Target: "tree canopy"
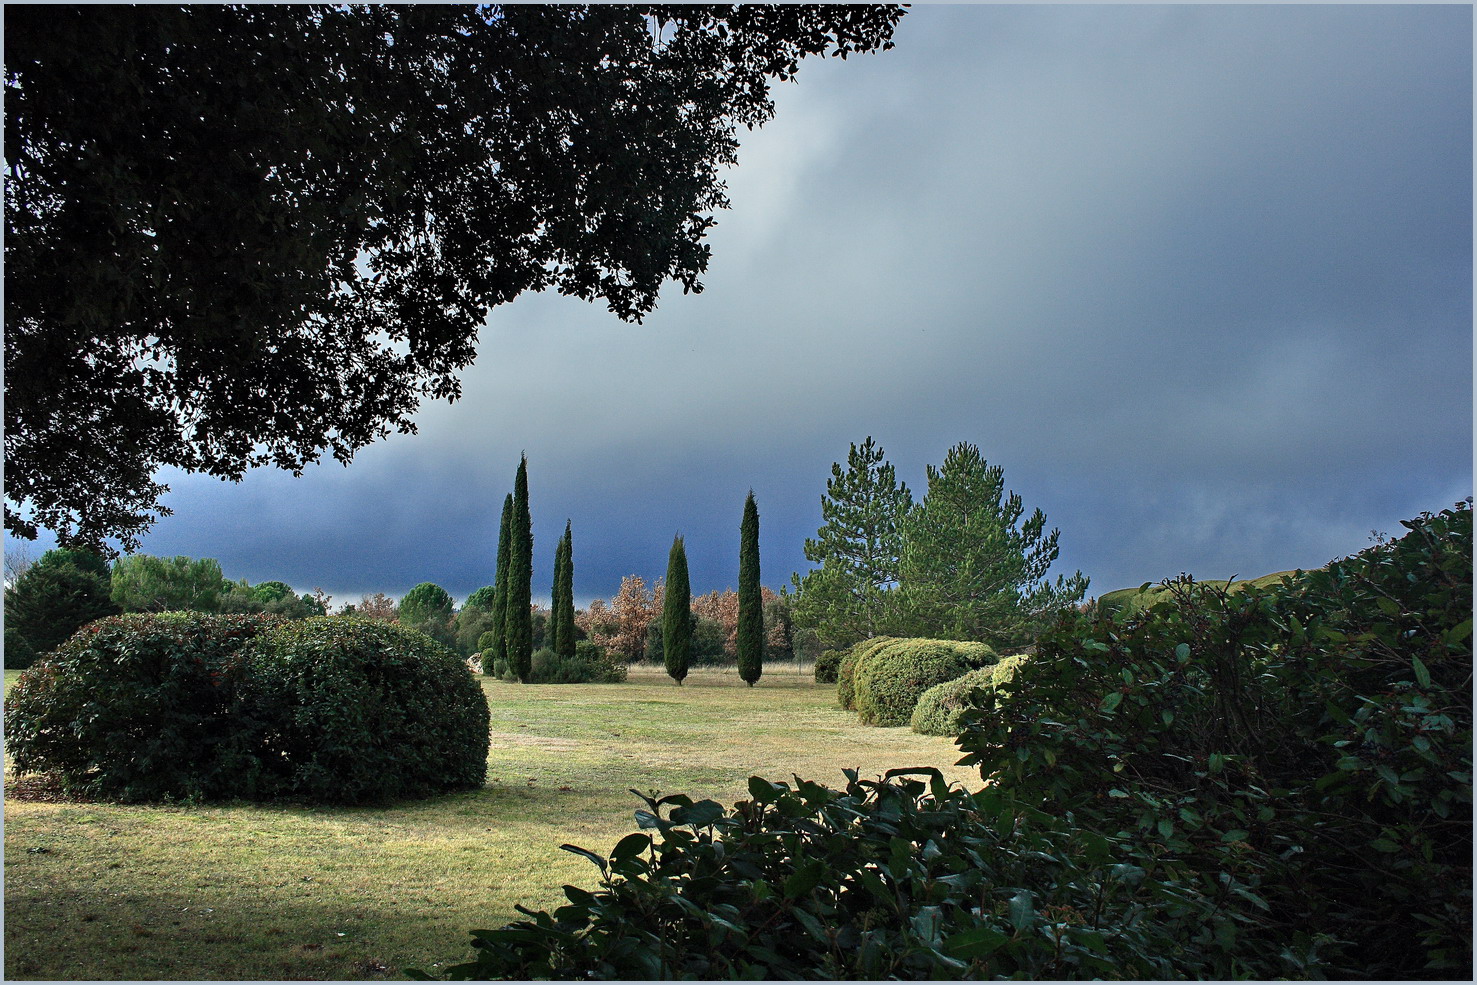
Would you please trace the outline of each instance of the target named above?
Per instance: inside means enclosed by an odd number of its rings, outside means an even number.
[[[793,79],[802,57],[888,49],[901,6],[542,5],[303,5],[11,7],[5,21],[5,529],[28,539],[47,526],[63,541],[105,549],[109,537],[130,548],[166,509],[156,471],[163,465],[238,481],[250,467],[268,464],[295,472],[329,454],[341,462],[390,431],[410,432],[421,399],[455,399],[488,311],[528,290],[550,290],[604,304],[621,319],[641,320],[668,280],[700,292],[715,211],[728,206],[719,168],[736,163],[738,127],[759,127],[774,114],[770,82]]]

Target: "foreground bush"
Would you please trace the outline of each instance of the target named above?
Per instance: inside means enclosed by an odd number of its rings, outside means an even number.
[[[85,626],[48,656],[21,674],[5,698],[5,743],[17,771],[52,773],[68,791],[83,795],[132,800],[236,796],[252,761],[251,741],[234,712],[245,651],[276,619],[260,615],[214,616],[192,613],[114,616]]]
[[[1472,514],[1468,504],[1408,522],[1405,537],[1268,589],[1223,590],[1182,580],[1165,584],[1161,599],[1140,620],[1072,619],[1041,639],[1029,671],[998,687],[960,742],[996,786],[1028,806],[1072,813],[1083,827],[1124,834],[1144,854],[1162,857],[1219,894],[1217,932],[1251,977],[1272,977],[1291,940],[1308,965],[1305,976],[1470,979],[1472,929]]]
[[[1165,979],[1195,968],[1193,921],[1211,908],[1194,890],[1168,894],[1109,841],[1040,812],[1020,812],[989,789],[976,794],[947,788],[935,770],[897,770],[883,782],[859,780],[853,770],[843,792],[798,779],[795,786],[751,778],[751,798],[726,811],[714,802],[675,796],[648,799],[638,818],[647,830],[626,836],[607,857],[567,845],[599,866],[603,877],[597,892],[565,886],[569,904],[497,930],[473,931],[473,960],[443,970],[451,980],[861,979],[1116,978]],[[930,783],[892,777],[907,773],[933,774]]]
[[[933,686],[922,693],[914,708],[909,723],[912,730],[924,735],[957,736],[961,732],[966,714],[978,707],[979,689],[992,689],[999,683],[1010,678],[1026,657],[1017,655],[1001,659],[999,663],[974,670],[954,680]]]
[[[605,877],[597,893],[566,886],[568,905],[497,930],[473,932],[474,960],[445,970],[449,978],[1087,979],[1471,978],[1472,552],[1469,506],[1407,523],[1409,535],[1275,588],[1234,593],[1184,582],[1171,585],[1170,600],[1136,622],[1069,616],[1041,639],[1028,669],[990,691],[959,743],[992,783],[975,795],[933,783],[851,781],[842,793],[797,779],[795,788],[753,778],[748,800],[730,810],[679,796],[650,799],[637,819],[646,829],[619,841],[608,859],[568,846],[599,864]]]
[[[854,671],[855,706],[862,724],[891,727],[908,724],[921,695],[933,686],[953,680],[974,669],[996,663],[999,658],[992,648],[982,643],[921,639],[903,639],[871,650],[858,659]]]
[[[489,713],[484,694],[463,658],[421,632],[376,621],[321,617],[276,627],[249,653],[240,689],[243,701],[263,739],[255,785],[260,795],[342,803],[375,802],[480,787],[484,781],[489,739]]]

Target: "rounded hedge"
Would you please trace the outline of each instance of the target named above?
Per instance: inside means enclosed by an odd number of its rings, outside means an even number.
[[[843,656],[838,664],[837,685],[838,703],[844,710],[855,710],[855,672],[861,660],[896,640],[894,637],[880,636],[858,642]]]
[[[847,652],[843,650],[832,650],[828,649],[821,652],[817,657],[814,664],[814,678],[817,683],[836,683],[838,679],[839,664]]]
[[[236,796],[251,758],[250,742],[241,729],[234,710],[246,652],[259,634],[279,621],[268,615],[167,614],[114,616],[90,623],[22,674],[5,697],[6,747],[18,772],[50,772],[69,792],[127,800]]]
[[[862,724],[891,727],[908,724],[920,696],[930,687],[953,680],[976,668],[998,662],[994,649],[983,643],[922,639],[907,639],[891,642],[872,651],[857,661],[854,672],[855,706]]]
[[[910,719],[910,726],[913,731],[924,735],[955,736],[961,733],[963,715],[974,706],[970,698],[977,689],[994,687],[1000,682],[1011,678],[1020,664],[1027,658],[1023,654],[1002,658],[999,663],[974,670],[958,678],[929,688],[920,695]]]
[[[373,802],[480,787],[484,781],[489,740],[489,712],[485,697],[466,662],[448,648],[416,630],[371,620],[319,617],[281,625],[264,636],[248,655],[240,691],[260,730],[261,742],[257,788],[267,796],[344,803]]]

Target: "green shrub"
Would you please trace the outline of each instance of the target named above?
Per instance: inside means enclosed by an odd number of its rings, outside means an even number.
[[[798,779],[795,786],[750,778],[751,799],[726,810],[711,800],[695,802],[683,795],[644,798],[643,830],[620,839],[608,857],[565,845],[599,865],[602,877],[595,892],[566,885],[568,903],[552,913],[521,909],[528,917],[501,929],[473,931],[471,959],[440,971],[450,980],[955,980],[1096,978],[1158,980],[1197,976],[1193,944],[1180,940],[1189,915],[1202,919],[1213,906],[1199,893],[1163,897],[1138,860],[1121,854],[1109,840],[1042,812],[1021,812],[991,789],[971,793],[947,786],[935,770],[897,770],[882,782],[859,780],[852,770],[843,792]],[[892,777],[905,773],[930,773],[930,783]]]
[[[493,676],[500,680],[512,680],[513,678],[510,664],[506,658],[499,657],[493,659]]]
[[[884,636],[872,638],[855,643],[838,664],[837,685],[838,703],[844,710],[855,710],[855,690],[854,685],[855,675],[859,662],[896,639]]]
[[[859,660],[854,671],[855,706],[862,724],[887,727],[907,725],[922,693],[935,685],[953,680],[973,669],[998,662],[998,657],[992,648],[982,643],[924,639],[901,639],[872,650]]]
[[[252,763],[251,742],[234,710],[247,647],[276,619],[258,615],[215,616],[192,613],[117,616],[90,623],[20,676],[5,698],[5,743],[17,772],[51,772],[67,790],[84,795],[131,800],[229,797],[251,793],[240,787]]]
[[[1229,591],[1184,580],[1163,583],[1160,600],[1137,621],[1076,617],[1042,637],[1030,672],[998,687],[960,739],[961,746],[995,788],[1023,804],[1072,815],[1083,828],[1119,834],[1135,854],[1162,859],[1153,878],[1168,887],[1201,886],[1218,892],[1214,918],[1195,930],[1208,953],[1220,951],[1217,977],[1310,977],[1387,979],[1472,977],[1472,906],[1472,515],[1468,504],[1406,523],[1405,537],[1274,586]]]
[[[1002,658],[999,663],[973,670],[959,678],[927,688],[919,698],[910,719],[910,729],[921,734],[943,736],[956,736],[960,734],[965,713],[978,705],[973,700],[976,689],[995,687],[999,682],[1010,678],[1025,657],[1020,655]]]
[[[75,552],[48,551],[41,561],[32,566],[4,593],[5,627],[24,637],[33,658],[56,648],[81,627],[97,619],[118,614],[120,610],[110,599],[110,581],[91,566],[80,567],[65,558],[81,556]],[[20,649],[13,655],[7,652],[6,667],[23,668],[30,663],[17,662],[24,658],[24,651]]]
[[[37,658],[37,654],[27,638],[17,630],[7,627],[4,631],[4,669],[24,669],[31,666]]]
[[[823,650],[816,658],[814,665],[814,678],[817,683],[837,683],[838,677],[839,665],[846,652],[841,650]]]
[[[627,667],[624,661],[610,655],[601,647],[588,641],[577,641],[574,656],[563,657],[545,647],[532,656],[529,683],[546,684],[617,683],[627,680]]]
[[[489,741],[489,712],[483,693],[462,657],[418,631],[376,621],[320,617],[278,626],[262,637],[248,655],[239,692],[262,738],[256,788],[267,796],[339,803],[375,802],[482,786]]]

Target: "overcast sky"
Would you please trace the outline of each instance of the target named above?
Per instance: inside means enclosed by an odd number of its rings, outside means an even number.
[[[926,468],[959,441],[971,441],[1061,536],[1056,573],[1085,572],[1093,595],[1186,571],[1207,579],[1316,566],[1367,546],[1371,529],[1400,534],[1399,521],[1472,494],[1472,8],[1466,6],[916,7],[902,20],[890,53],[802,65],[798,83],[777,88],[777,119],[744,139],[701,296],[670,289],[645,325],[624,325],[597,305],[530,295],[493,312],[459,403],[423,407],[418,437],[398,436],[299,478],[262,469],[238,485],[167,473],[174,513],[143,540],[144,553],[218,557],[228,577],[324,588],[340,603],[433,580],[459,599],[492,580],[498,520],[522,450],[528,454],[535,547],[534,596],[548,598],[554,548],[567,518],[573,522],[576,598],[610,597],[624,574],[663,575],[673,533],[685,535],[694,593],[736,586],[741,508],[751,486],[760,508],[763,582],[777,588],[806,565],[801,544],[815,534],[830,464],[871,434],[920,498]]]

